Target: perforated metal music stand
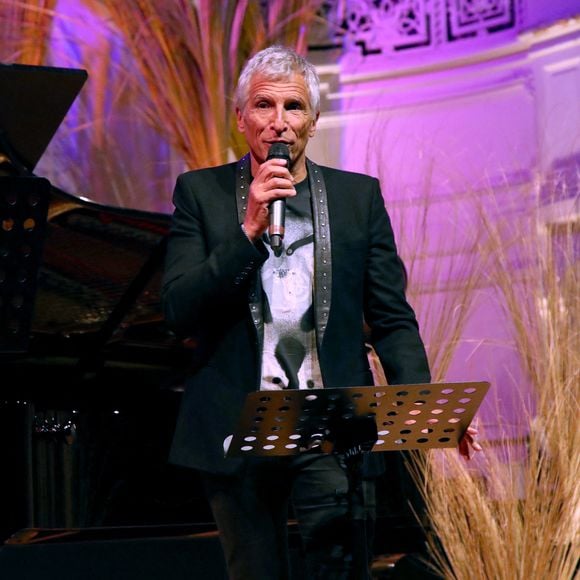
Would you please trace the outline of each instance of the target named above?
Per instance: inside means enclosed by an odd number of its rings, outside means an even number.
[[[29,344],[29,333],[32,317],[43,244],[46,235],[48,203],[50,184],[47,179],[32,177],[18,177],[0,176],[0,354],[26,352]]]
[[[488,382],[464,382],[333,388],[304,390],[260,391],[248,393],[243,411],[226,453],[228,457],[251,456],[290,456],[305,452],[336,453],[344,457],[349,483],[349,512],[353,533],[353,578],[360,580],[369,578],[366,535],[363,509],[361,464],[364,453],[374,451],[405,450],[456,447],[473,418],[490,386]]]
[[[368,451],[381,451],[456,447],[465,430],[471,421],[489,388],[489,382],[413,384],[392,386],[369,386],[302,390],[258,391],[248,394],[242,413],[227,452],[226,456],[276,456],[293,455],[306,451],[333,452],[337,441],[337,429],[355,418],[368,418],[375,422],[378,437]],[[356,437],[356,428],[351,435]]]

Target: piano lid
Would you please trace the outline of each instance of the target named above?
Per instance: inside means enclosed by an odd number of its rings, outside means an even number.
[[[0,149],[10,157],[13,163],[23,166],[27,172],[32,172],[83,86],[88,76],[86,70],[16,64],[0,64]]]

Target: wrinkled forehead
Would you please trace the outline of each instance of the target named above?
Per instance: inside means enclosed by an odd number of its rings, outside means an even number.
[[[269,92],[279,94],[287,94],[296,96],[300,95],[309,101],[310,97],[307,84],[302,75],[296,74],[285,76],[275,75],[277,76],[257,74],[251,78],[248,89],[248,97],[252,97],[261,92]]]
[[[244,106],[249,103],[262,96],[281,97],[303,101],[313,112],[312,99],[307,82],[303,75],[295,72],[288,74],[267,74],[256,72],[250,79],[247,89],[246,101]]]

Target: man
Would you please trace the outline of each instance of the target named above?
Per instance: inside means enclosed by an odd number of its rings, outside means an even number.
[[[319,113],[319,81],[313,66],[289,48],[274,46],[255,54],[241,73],[236,94],[237,123],[246,140],[250,152],[237,163],[185,173],[178,178],[174,193],[175,207],[166,261],[163,291],[164,310],[168,323],[179,335],[198,337],[203,362],[187,382],[170,458],[173,463],[199,469],[220,534],[231,579],[288,579],[287,512],[289,496],[304,545],[309,578],[347,578],[352,555],[344,525],[347,514],[347,477],[337,456],[307,453],[285,458],[224,458],[224,440],[233,432],[247,394],[258,389],[299,389],[372,385],[372,376],[366,352],[363,321],[370,327],[371,340],[390,384],[430,382],[429,366],[413,310],[405,299],[403,271],[377,178],[316,165],[305,156],[308,140],[315,134]],[[273,252],[267,235],[271,203],[279,198],[286,201],[286,227],[281,251]],[[281,143],[289,147],[290,161],[267,157],[272,146]],[[368,516],[372,520],[373,488],[369,483],[365,488]]]

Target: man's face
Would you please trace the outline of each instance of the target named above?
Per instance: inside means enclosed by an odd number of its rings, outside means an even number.
[[[289,145],[292,162],[292,174],[300,174],[305,166],[305,149],[308,141],[315,133],[318,115],[313,113],[310,105],[306,83],[301,75],[293,75],[289,80],[275,81],[258,74],[251,79],[247,103],[243,110],[236,109],[238,129],[244,134],[249,147],[253,162],[260,164],[266,160],[269,148],[274,142],[282,142]]]

